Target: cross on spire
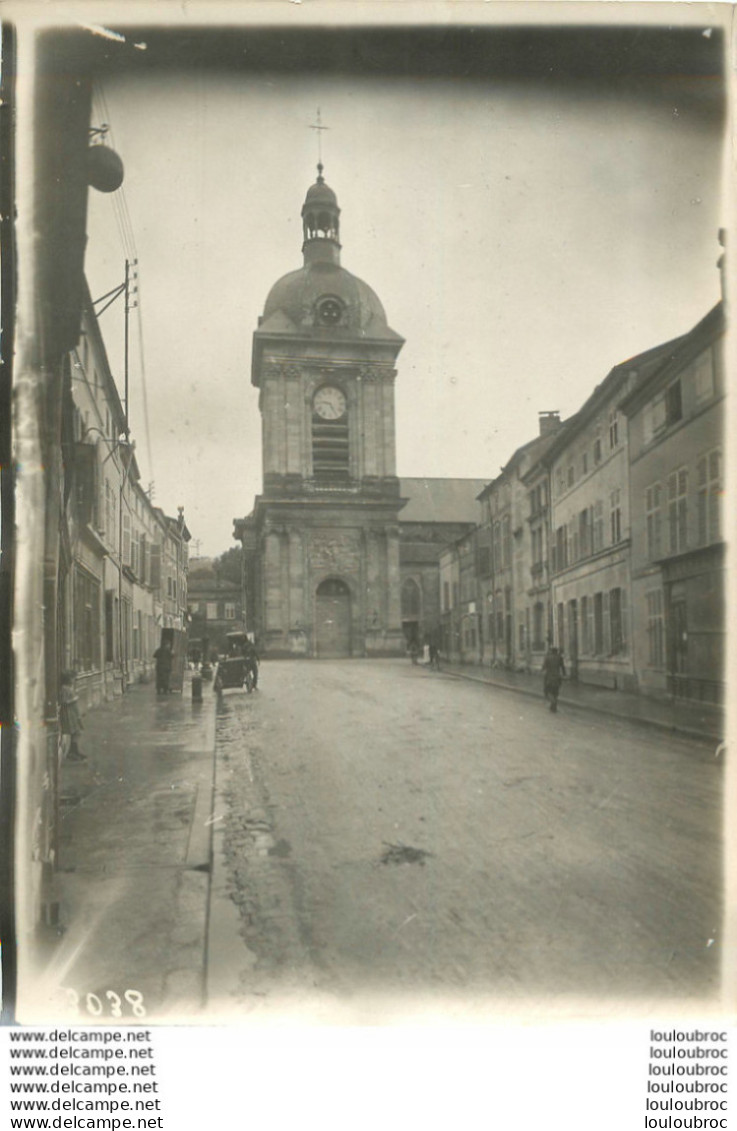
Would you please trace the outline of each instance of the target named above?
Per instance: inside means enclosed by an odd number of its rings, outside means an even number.
[[[322,143],[322,133],[330,127],[323,126],[321,118],[321,111],[318,106],[316,115],[317,119],[316,125],[311,123],[309,127],[317,132],[318,148],[318,182],[323,184]]]

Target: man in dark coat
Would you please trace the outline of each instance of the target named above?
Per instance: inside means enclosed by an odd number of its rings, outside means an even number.
[[[158,694],[167,694],[169,691],[169,687],[172,665],[172,654],[171,649],[168,643],[164,643],[153,653],[156,664],[156,689]]]
[[[544,685],[544,694],[550,705],[550,711],[556,712],[560,685],[566,673],[562,655],[559,652],[558,648],[551,646],[544,659],[542,668]]]

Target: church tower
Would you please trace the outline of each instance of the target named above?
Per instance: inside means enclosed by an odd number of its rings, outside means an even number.
[[[308,189],[303,207],[303,266],[279,279],[270,291],[253,339],[252,383],[259,388],[263,446],[263,489],[249,518],[236,523],[236,534],[244,543],[251,600],[251,623],[264,656],[353,657],[401,654],[405,650],[401,626],[398,513],[404,504],[396,475],[394,398],[395,362],[404,340],[389,327],[381,301],[369,286],[340,266],[340,210],[334,191],[325,183],[320,163],[316,182]]]

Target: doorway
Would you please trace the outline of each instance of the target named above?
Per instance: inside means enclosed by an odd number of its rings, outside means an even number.
[[[576,598],[568,601],[568,631],[569,635],[568,644],[568,673],[571,680],[575,682],[578,680],[578,653],[579,649],[578,628],[578,606]]]
[[[671,693],[682,698],[689,694],[688,624],[685,586],[678,584],[670,586],[669,617],[668,663]]]
[[[345,658],[351,656],[351,605],[350,592],[347,585],[339,579],[327,579],[319,585],[316,594],[316,654],[318,658]]]

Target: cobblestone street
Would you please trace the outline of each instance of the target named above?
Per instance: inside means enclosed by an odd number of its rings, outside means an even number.
[[[393,1000],[453,996],[462,1002],[597,999],[631,1000],[645,1010],[665,1000],[700,1006],[719,988],[722,764],[707,745],[583,713],[550,715],[542,702],[401,662],[264,663],[258,693],[226,692],[217,709],[216,871],[222,903],[236,904],[238,945],[229,999],[237,1008],[260,1011],[284,997],[343,1003],[379,995]],[[219,946],[216,890],[211,937],[211,967]]]

